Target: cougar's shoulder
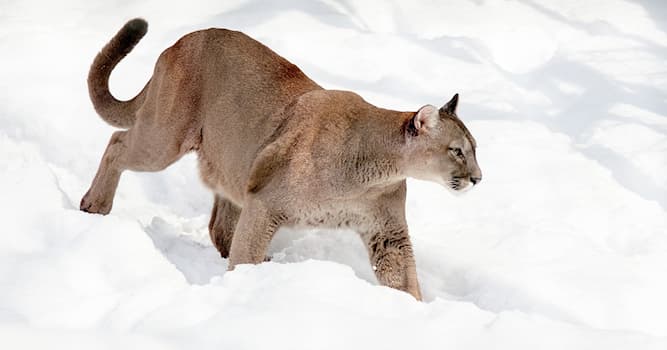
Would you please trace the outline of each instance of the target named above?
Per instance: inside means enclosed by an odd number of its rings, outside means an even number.
[[[384,124],[383,112],[388,111],[377,108],[363,100],[360,96],[353,92],[333,90],[314,90],[299,96],[287,106],[276,123],[273,134],[264,141],[261,149],[254,161],[250,175],[247,190],[252,193],[259,191],[281,172],[290,177],[289,186],[309,188],[314,185],[321,188],[329,184],[342,181],[351,176],[356,177],[354,165],[363,162],[364,157],[376,154],[374,140],[383,139],[386,130],[393,129]]]

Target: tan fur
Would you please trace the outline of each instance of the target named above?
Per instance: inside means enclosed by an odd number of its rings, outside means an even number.
[[[428,105],[415,112],[398,112],[375,107],[352,92],[325,90],[308,78],[301,70],[260,43],[241,33],[222,29],[209,29],[188,34],[162,53],[150,81],[138,96],[127,102],[117,101],[108,91],[108,76],[113,68],[132,48],[146,32],[146,21],[137,18],[127,23],[95,59],[89,74],[89,89],[92,102],[102,118],[114,126],[130,128],[113,134],[91,187],[81,201],[81,211],[109,214],[120,175],[123,170],[156,171],[163,169],[191,150],[198,153],[202,180],[215,192],[215,202],[209,227],[211,238],[223,257],[230,257],[230,268],[242,263],[258,263],[264,260],[268,244],[278,228],[283,225],[302,227],[319,226],[355,229],[368,248],[369,256],[381,284],[409,292],[419,300],[421,296],[405,215],[406,176],[440,182],[453,190],[463,190],[472,182],[482,180],[475,158],[475,141],[455,113],[458,95],[440,109]]]

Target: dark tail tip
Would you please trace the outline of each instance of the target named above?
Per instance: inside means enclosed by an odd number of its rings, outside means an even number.
[[[125,24],[123,29],[129,33],[134,37],[143,37],[146,33],[148,28],[148,24],[145,19],[140,18],[136,18],[129,21]]]

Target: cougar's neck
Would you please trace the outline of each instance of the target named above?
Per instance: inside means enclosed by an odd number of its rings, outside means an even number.
[[[414,113],[408,112],[399,112],[381,109],[379,114],[374,117],[360,141],[360,151],[355,155],[353,163],[357,174],[359,174],[358,181],[365,184],[374,185],[392,184],[405,180],[407,163],[405,157],[405,128]]]

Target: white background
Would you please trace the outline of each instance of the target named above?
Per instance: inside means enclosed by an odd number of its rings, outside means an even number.
[[[0,333],[3,345],[12,348],[108,348],[337,349],[341,348],[426,349],[666,349],[667,343],[667,6],[661,1],[349,1],[345,0],[299,1],[16,1],[0,0]],[[459,114],[478,140],[478,160],[485,176],[481,184],[464,196],[453,196],[438,185],[410,180],[407,211],[425,303],[418,303],[407,294],[377,285],[361,242],[350,232],[280,230],[271,246],[273,262],[241,267],[230,273],[208,240],[207,224],[213,196],[199,183],[194,154],[158,174],[124,173],[111,215],[105,217],[78,212],[78,202],[89,185],[113,129],[97,117],[89,101],[85,81],[92,58],[128,19],[139,16],[149,20],[149,33],[111,75],[111,90],[118,98],[132,98],[148,80],[159,53],[189,31],[211,27],[242,30],[291,60],[325,88],[353,90],[380,107],[414,111],[424,104],[442,105],[455,93],[460,93]]]

